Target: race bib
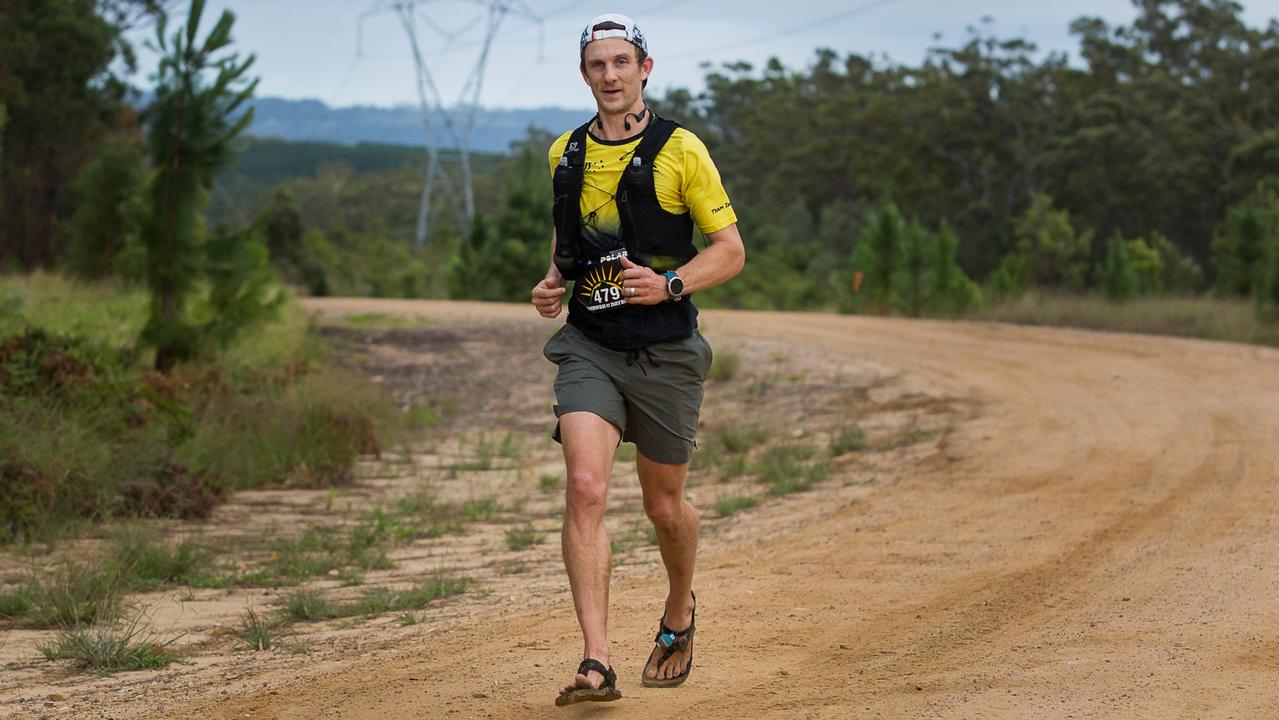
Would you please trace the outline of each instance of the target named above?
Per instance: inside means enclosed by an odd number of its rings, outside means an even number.
[[[626,304],[621,283],[623,268],[620,259],[627,256],[627,252],[623,249],[594,260],[584,262],[582,271],[574,290],[588,311],[599,312],[613,309]]]

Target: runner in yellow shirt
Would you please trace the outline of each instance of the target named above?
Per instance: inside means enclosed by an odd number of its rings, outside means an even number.
[[[620,442],[634,442],[645,510],[655,529],[670,585],[654,647],[640,677],[646,687],[671,687],[683,683],[692,669],[696,598],[692,590],[699,514],[682,496],[712,351],[697,329],[697,311],[689,295],[726,281],[741,271],[746,257],[733,209],[704,144],[689,131],[657,115],[644,103],[643,88],[654,66],[644,36],[629,17],[613,14],[596,17],[584,30],[579,43],[582,75],[596,100],[598,114],[582,126],[561,136],[548,151],[555,196],[552,264],[531,295],[540,315],[553,319],[561,313],[563,295],[570,291],[568,323],[548,341],[543,353],[559,367],[555,385],[556,438],[563,445],[567,474],[566,507],[562,539],[565,562],[584,642],[583,661],[555,702],[560,705],[621,698],[609,660],[607,624],[610,547],[603,521],[606,493],[615,451]],[[694,226],[706,236],[708,246],[699,252],[693,242]]]

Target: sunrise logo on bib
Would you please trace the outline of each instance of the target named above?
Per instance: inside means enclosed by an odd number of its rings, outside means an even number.
[[[596,312],[612,309],[626,304],[621,283],[623,268],[619,259],[626,256],[627,252],[623,250],[601,257],[596,261],[586,263],[587,267],[577,284],[577,293],[586,309]]]

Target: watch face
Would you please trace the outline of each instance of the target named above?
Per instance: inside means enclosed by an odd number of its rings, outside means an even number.
[[[684,283],[682,279],[676,275],[668,278],[668,291],[673,296],[681,296],[684,291]]]

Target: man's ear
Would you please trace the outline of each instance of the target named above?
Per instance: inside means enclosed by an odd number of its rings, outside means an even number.
[[[650,56],[645,58],[643,65],[642,80],[647,80],[651,74],[654,66],[654,59]]]

